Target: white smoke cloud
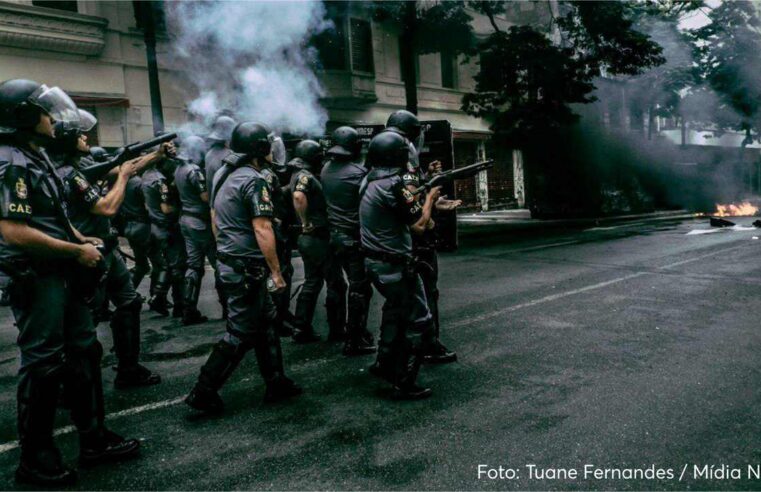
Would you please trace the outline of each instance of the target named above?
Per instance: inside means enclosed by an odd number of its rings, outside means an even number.
[[[183,1],[167,2],[167,19],[177,63],[186,68],[190,80],[197,88],[200,96],[187,104],[190,112],[201,117],[207,126],[223,110],[232,110],[242,119],[265,123],[278,132],[316,135],[323,134],[328,116],[318,100],[325,94],[312,69],[316,53],[307,44],[311,37],[330,27],[331,23],[324,19],[324,8],[321,1],[238,1]]]

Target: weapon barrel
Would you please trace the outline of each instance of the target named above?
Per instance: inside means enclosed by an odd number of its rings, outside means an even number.
[[[176,133],[168,133],[143,142],[135,142],[125,147],[113,157],[105,162],[92,165],[79,171],[88,181],[93,182],[100,180],[114,168],[128,160],[136,157],[143,151],[174,139],[178,137]]]
[[[474,176],[479,172],[493,167],[494,160],[491,159],[478,162],[463,167],[450,170],[444,172],[433,176],[428,182],[413,192],[414,195],[427,191],[436,186],[440,186],[450,181],[468,178]]]

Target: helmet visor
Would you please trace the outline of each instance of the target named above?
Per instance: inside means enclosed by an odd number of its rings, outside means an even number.
[[[79,126],[80,130],[84,133],[91,131],[95,126],[97,124],[97,120],[94,115],[93,115],[87,111],[79,109],[78,112],[80,121]]]
[[[278,136],[272,133],[268,137],[269,141],[270,140],[273,159],[273,163],[281,166],[285,165],[286,161],[286,151],[284,143],[281,137]]]
[[[43,85],[29,97],[29,102],[37,106],[48,114],[56,123],[61,123],[64,130],[78,130],[80,127],[80,113],[75,104],[67,94],[58,87],[49,88],[45,85]]]

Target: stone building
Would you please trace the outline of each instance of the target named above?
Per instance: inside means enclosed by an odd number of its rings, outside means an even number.
[[[101,122],[89,139],[104,147],[116,147],[153,135],[146,55],[139,13],[140,2],[75,0],[67,1],[13,0],[0,2],[0,80],[24,77],[59,86],[71,94],[79,106],[94,113]],[[342,124],[383,124],[391,111],[405,107],[404,86],[399,60],[399,33],[393,26],[373,21],[361,7],[352,6],[339,18],[333,19],[337,27],[332,41],[338,50],[323,60],[325,69],[319,75],[328,95],[323,102],[330,116],[329,128]],[[487,156],[496,159],[496,166],[474,182],[462,183],[457,191],[470,210],[523,205],[522,161],[518,152],[498,152],[489,141],[489,126],[486,121],[468,116],[460,110],[462,95],[474,88],[475,61],[466,63],[448,53],[436,53],[418,57],[416,68],[420,117],[424,120],[449,120],[453,128],[455,163],[460,166]],[[169,37],[160,31],[157,46],[163,113],[167,128],[177,127],[187,120],[187,103],[192,99],[193,89],[186,81],[181,70],[169,64]],[[548,2],[517,2],[510,7],[507,17],[496,19],[504,27],[517,18],[530,22],[543,16]],[[474,14],[474,28],[478,34],[492,31],[488,21]]]

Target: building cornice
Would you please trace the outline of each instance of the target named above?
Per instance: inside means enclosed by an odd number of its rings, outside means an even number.
[[[92,56],[100,54],[105,46],[105,33],[108,21],[104,18],[40,7],[4,2],[0,2],[0,45],[36,50],[46,50]]]

